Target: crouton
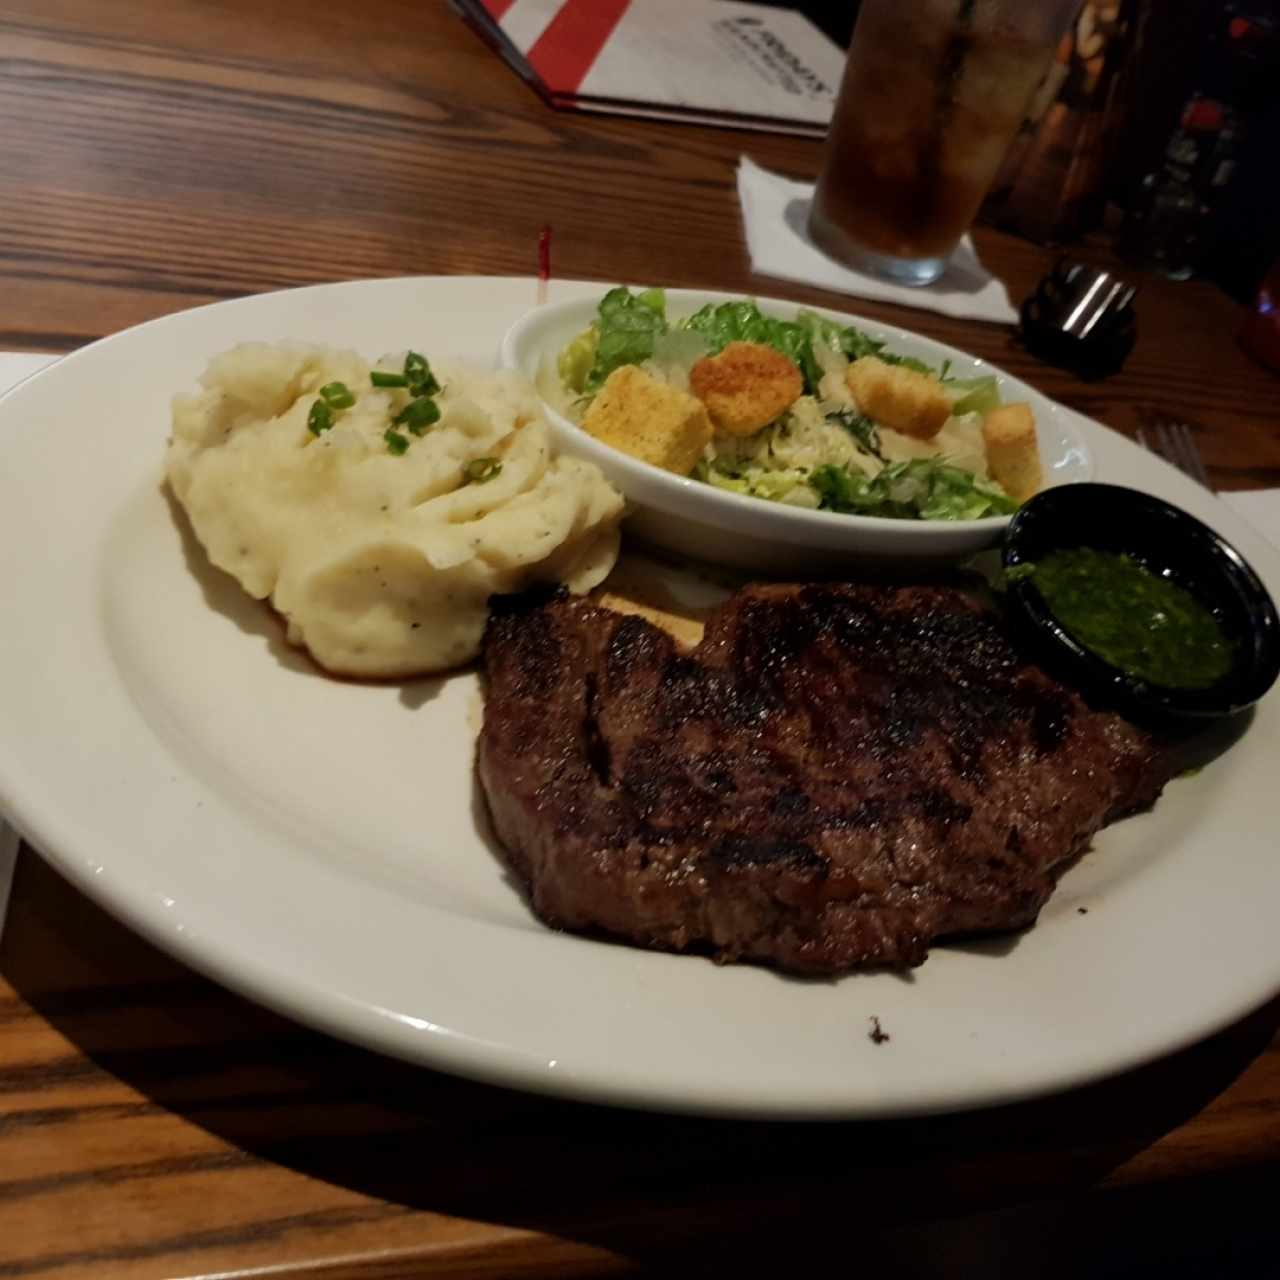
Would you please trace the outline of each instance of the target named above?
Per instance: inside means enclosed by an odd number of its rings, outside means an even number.
[[[864,356],[851,363],[847,375],[847,381],[861,412],[883,425],[913,438],[927,440],[935,436],[950,415],[951,403],[938,378],[903,366],[890,365],[876,356]]]
[[[636,365],[626,365],[613,370],[583,416],[582,428],[596,438],[636,458],[681,475],[688,475],[714,435],[706,407],[695,397],[666,384]]]
[[[1041,463],[1038,451],[1035,422],[1031,407],[1025,403],[1013,403],[991,410],[984,416],[982,430],[989,473],[1004,489],[1011,498],[1021,502],[1033,496],[1041,487],[1043,480]]]
[[[796,364],[775,348],[756,342],[736,341],[728,343],[719,354],[701,359],[692,366],[689,377],[691,391],[705,404],[715,429],[729,435],[743,437],[754,434],[782,414],[803,392],[803,378]]]

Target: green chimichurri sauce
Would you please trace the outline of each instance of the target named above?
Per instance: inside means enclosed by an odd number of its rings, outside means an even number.
[[[1228,673],[1233,659],[1232,646],[1216,618],[1185,589],[1146,568],[1128,555],[1084,548],[1055,551],[1034,565],[1029,576],[1055,616],[1077,641],[1114,666],[1149,683],[1180,689],[1208,688]]]

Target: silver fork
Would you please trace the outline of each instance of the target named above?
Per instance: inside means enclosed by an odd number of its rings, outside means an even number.
[[[1211,488],[1209,477],[1190,427],[1184,423],[1171,422],[1157,425],[1151,428],[1151,438],[1150,442],[1143,428],[1136,431],[1136,440],[1141,446],[1163,458],[1205,487]]]

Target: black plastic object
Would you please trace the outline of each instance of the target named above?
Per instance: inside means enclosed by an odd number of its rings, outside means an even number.
[[[1079,482],[1044,491],[1025,504],[1011,520],[1004,540],[1003,561],[1006,571],[1019,565],[1033,564],[1053,551],[1081,547],[1127,554],[1154,572],[1164,574],[1190,592],[1214,614],[1235,648],[1231,671],[1214,685],[1203,689],[1176,689],[1150,684],[1114,666],[1083,646],[1059,623],[1030,578],[1010,581],[1006,597],[1011,622],[1045,665],[1090,697],[1148,717],[1172,719],[1216,717],[1242,710],[1264,696],[1280,674],[1280,622],[1274,602],[1255,571],[1228,542],[1192,515],[1154,496],[1119,486]]]
[[[1073,370],[1085,378],[1101,378],[1119,370],[1136,342],[1136,318],[1133,306],[1136,288],[1110,275],[1105,269],[1063,259],[1041,281],[1035,293],[1022,304],[1020,335],[1026,349],[1044,361]]]

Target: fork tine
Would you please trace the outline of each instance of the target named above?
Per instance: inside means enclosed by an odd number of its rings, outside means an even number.
[[[1182,471],[1190,477],[1192,465],[1186,440],[1177,423],[1171,423],[1164,427],[1169,444],[1171,456]]]
[[[1188,475],[1204,484],[1208,482],[1189,428],[1186,424],[1170,423],[1166,428],[1171,447],[1172,455],[1180,468]]]
[[[1142,428],[1136,431],[1135,438],[1140,445],[1161,457],[1207,488],[1211,488],[1207,470],[1200,455],[1194,436],[1188,424],[1172,422],[1153,424],[1150,441]]]
[[[1189,474],[1207,488],[1209,487],[1209,479],[1207,471],[1190,427],[1186,423],[1175,426],[1174,431],[1180,438],[1182,450],[1188,464],[1185,468]]]

